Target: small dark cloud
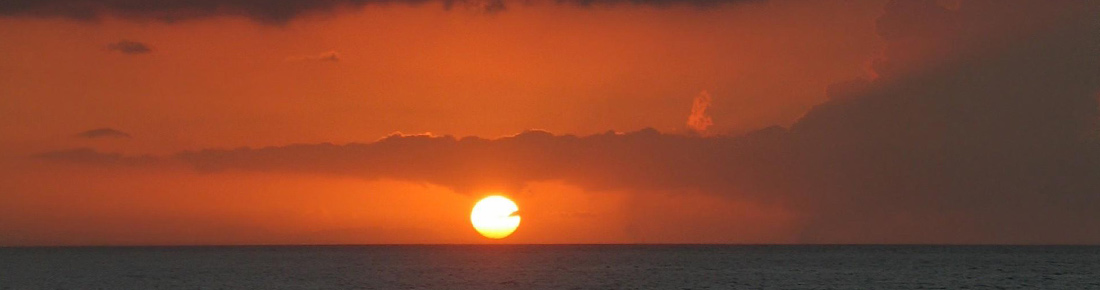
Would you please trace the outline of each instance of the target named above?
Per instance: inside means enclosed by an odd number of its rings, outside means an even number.
[[[459,7],[487,13],[494,13],[506,11],[508,7],[507,3],[503,0],[443,0],[443,6],[445,10],[451,10],[457,7]]]
[[[342,59],[340,53],[336,51],[328,51],[315,55],[295,56],[287,58],[287,61],[305,61],[328,62],[338,62]]]
[[[492,13],[506,11],[507,7],[504,1],[500,0],[491,0],[485,2],[480,6],[482,10],[488,13]]]
[[[130,134],[115,129],[109,128],[100,128],[82,132],[77,134],[76,136],[82,138],[94,139],[97,138],[131,138]]]
[[[767,0],[555,0],[556,3],[561,4],[573,5],[582,7],[603,6],[638,5],[642,5],[660,7],[668,7],[680,5],[688,5],[703,8],[716,7],[727,4],[735,3],[758,2],[764,2]]]
[[[125,40],[121,40],[121,41],[109,44],[107,46],[108,50],[117,51],[121,53],[134,55],[151,53],[152,50],[147,44],[140,42]]]

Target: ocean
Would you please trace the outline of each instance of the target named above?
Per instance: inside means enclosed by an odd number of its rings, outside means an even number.
[[[0,289],[962,289],[1100,289],[1100,246],[861,246],[638,245],[395,245],[391,246],[252,246],[168,247],[58,247],[0,248]]]

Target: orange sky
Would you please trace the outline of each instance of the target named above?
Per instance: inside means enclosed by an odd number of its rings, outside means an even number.
[[[579,136],[653,128],[668,135],[692,135],[686,123],[695,98],[704,90],[713,98],[706,112],[714,122],[701,136],[736,136],[774,125],[789,127],[829,97],[825,88],[837,82],[877,77],[870,63],[885,54],[904,66],[906,51],[885,45],[880,22],[886,1],[767,1],[710,6],[578,5],[539,3],[509,5],[505,11],[488,12],[464,5],[445,10],[440,3],[375,5],[301,16],[282,24],[229,15],[170,22],[108,15],[91,21],[0,13],[0,211],[0,245],[479,243],[789,243],[812,241],[865,242],[981,242],[995,234],[967,237],[886,235],[868,239],[806,239],[807,213],[799,194],[760,199],[749,184],[735,189],[677,181],[647,189],[552,177],[523,179],[520,187],[484,187],[468,193],[458,184],[406,177],[402,168],[380,177],[278,169],[193,170],[185,166],[100,166],[46,162],[31,156],[46,152],[86,147],[101,152],[166,159],[181,151],[326,143],[371,143],[395,132],[493,139],[534,129]],[[503,190],[519,204],[524,220],[516,234],[499,242],[482,238],[469,226],[468,212],[478,198],[496,191]],[[79,138],[78,132],[108,127],[131,135],[124,138]],[[132,55],[109,48],[122,40],[141,42],[152,51]],[[506,170],[490,167],[481,177],[507,179]],[[934,62],[941,55],[929,52],[918,59]],[[800,184],[765,191],[799,191]]]
[[[282,26],[257,24],[241,18],[216,18],[168,24],[107,19],[98,24],[59,19],[2,19],[0,34],[5,43],[0,59],[0,94],[6,95],[2,120],[5,143],[37,150],[44,143],[69,148],[67,135],[96,127],[120,128],[138,137],[119,148],[132,152],[163,152],[211,147],[283,145],[291,143],[372,141],[395,131],[495,137],[537,128],[559,133],[591,134],[611,130],[628,131],[651,127],[666,131],[682,129],[694,96],[705,89],[716,97],[712,109],[716,132],[737,132],[793,122],[811,106],[821,102],[826,84],[865,75],[866,62],[880,50],[872,27],[882,3],[818,3],[780,2],[723,6],[717,9],[632,7],[586,8],[553,5],[519,6],[495,15],[460,9],[448,11],[430,3],[420,6],[372,6],[319,19],[307,17]],[[145,55],[125,55],[105,49],[105,45],[124,39],[148,43],[155,51]],[[334,63],[287,60],[336,50],[341,60]]]

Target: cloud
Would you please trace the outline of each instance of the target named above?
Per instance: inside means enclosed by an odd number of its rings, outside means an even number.
[[[144,54],[151,53],[152,50],[147,44],[139,42],[126,40],[121,40],[121,41],[109,44],[107,46],[108,50],[117,51],[121,53],[133,55],[140,54]]]
[[[713,125],[713,121],[706,111],[711,102],[711,96],[705,89],[698,94],[693,101],[691,112],[686,123],[688,127],[698,133],[704,133],[709,126]]]
[[[887,43],[883,55],[872,64],[876,79],[841,82],[829,88],[829,101],[814,108],[790,128],[793,139],[788,148],[799,154],[796,178],[788,182],[791,192],[813,193],[816,211],[822,213],[807,226],[806,239],[836,241],[868,233],[892,233],[898,238],[934,234],[956,236],[954,242],[1001,240],[1034,243],[1057,241],[1100,241],[1096,223],[1100,188],[1100,144],[1084,136],[1094,129],[1098,118],[1096,93],[1100,91],[1100,56],[1094,52],[1100,45],[1100,3],[1031,1],[1000,2],[990,1],[962,2],[956,10],[939,6],[933,1],[890,1],[878,23],[878,32]]]
[[[304,15],[319,14],[330,14],[339,10],[358,9],[368,5],[382,5],[395,4],[418,5],[435,2],[440,3],[446,8],[457,7],[473,7],[488,12],[499,12],[507,9],[507,2],[502,0],[305,0],[276,0],[264,1],[242,0],[193,0],[171,1],[139,0],[12,0],[0,2],[0,16],[43,17],[56,17],[80,20],[94,20],[107,15],[136,20],[152,20],[164,22],[176,22],[186,20],[225,16],[236,17],[245,17],[260,23],[276,25],[281,25]],[[606,5],[644,5],[657,6],[690,5],[702,7],[711,7],[729,3],[748,2],[758,2],[758,0],[601,0],[562,1],[552,1],[557,4],[583,6]]]
[[[737,0],[733,1],[727,0],[555,0],[556,3],[580,6],[584,7],[599,6],[639,5],[644,5],[660,7],[666,7],[678,5],[689,5],[699,7],[715,7],[730,3],[747,2],[766,2],[763,0]]]
[[[329,62],[339,62],[341,59],[340,53],[333,51],[328,51],[316,55],[298,56],[291,57],[287,58],[287,61],[306,61]]]
[[[163,166],[186,165],[203,172],[218,172],[232,170],[290,172],[352,176],[368,179],[392,179],[432,183],[446,186],[461,192],[494,189],[518,190],[526,183],[535,181],[564,180],[592,189],[670,189],[686,187],[712,186],[722,188],[729,183],[725,161],[748,157],[755,139],[777,136],[765,133],[740,137],[705,137],[666,134],[650,129],[627,133],[611,132],[588,136],[558,135],[536,130],[498,139],[424,135],[392,135],[373,143],[331,144],[305,144],[262,148],[212,149],[184,152],[155,159],[155,164]],[[128,157],[112,153],[98,153],[85,148],[69,151],[57,151],[39,155],[55,161],[71,161],[87,164],[154,164],[142,162],[147,157]]]
[[[317,144],[191,151],[163,157],[129,157],[85,150],[44,153],[41,158],[90,164],[179,165],[205,172],[238,171],[289,172],[433,183],[464,192],[501,189],[517,191],[529,182],[556,180],[593,191],[660,192],[701,192],[746,202],[782,207],[798,214],[801,243],[1100,243],[1100,142],[1089,135],[1097,133],[1100,68],[1100,3],[1085,1],[962,2],[957,8],[944,8],[931,1],[899,1],[888,4],[877,25],[886,49],[872,65],[875,77],[841,82],[827,88],[828,100],[810,110],[790,128],[771,127],[735,137],[664,134],[655,130],[578,136],[532,131],[498,139],[421,135],[394,135],[375,142],[340,145]]]
[[[94,139],[97,138],[131,138],[130,134],[115,129],[109,128],[99,128],[78,133],[76,136],[82,138]]]

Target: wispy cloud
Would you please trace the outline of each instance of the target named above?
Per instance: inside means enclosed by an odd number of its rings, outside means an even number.
[[[153,51],[151,47],[144,43],[135,41],[125,40],[124,40],[106,45],[109,50],[116,51],[125,54],[133,55],[150,53]]]

